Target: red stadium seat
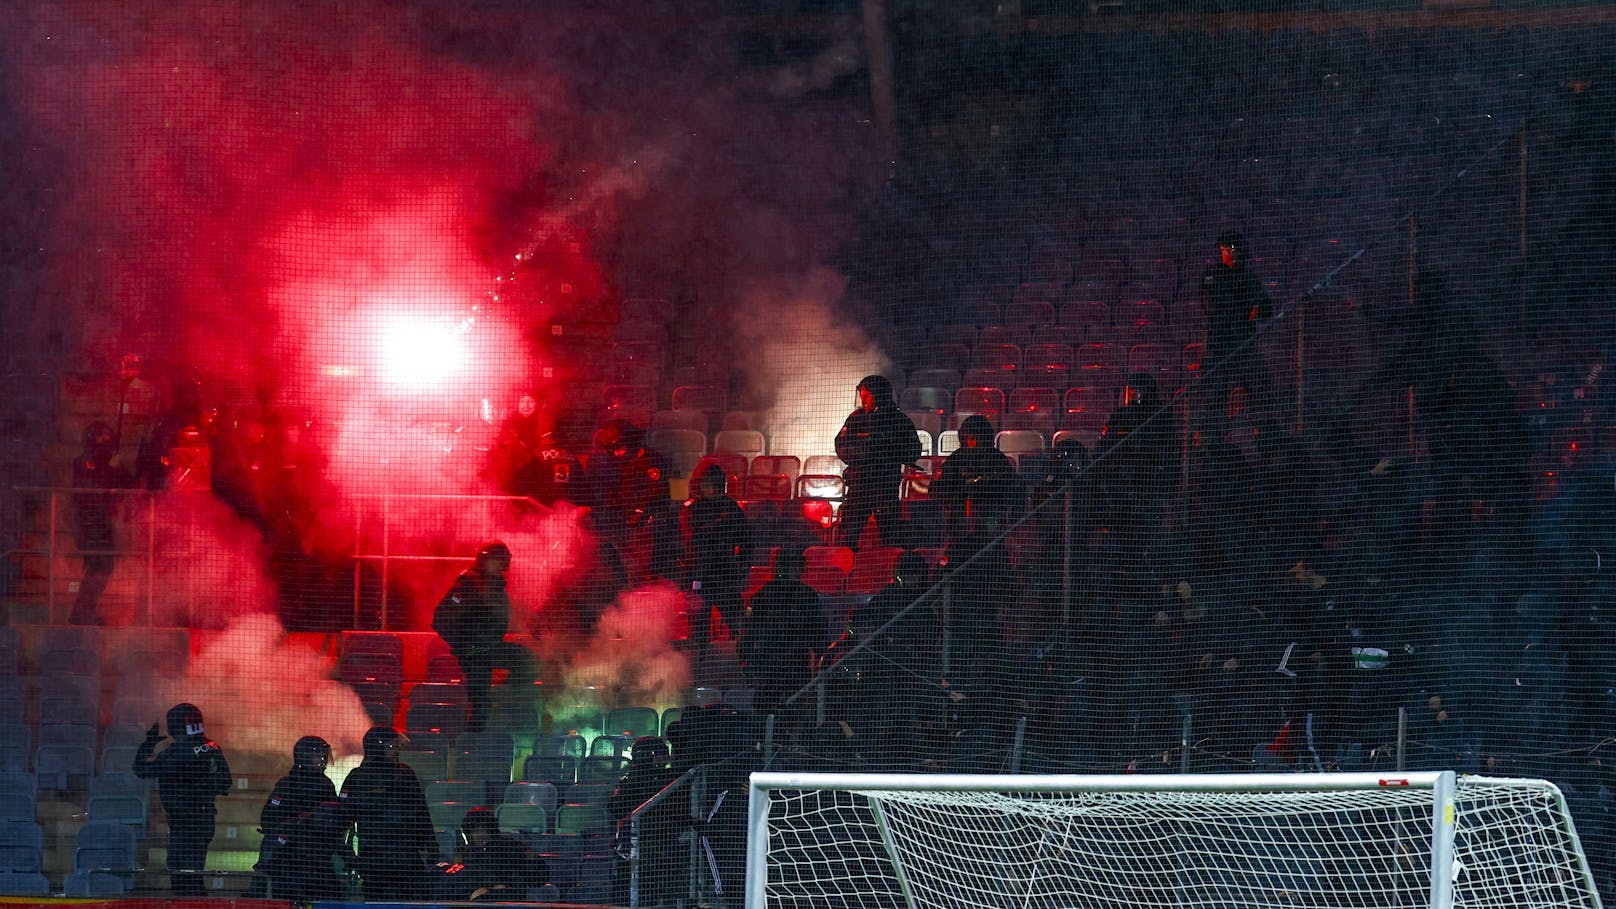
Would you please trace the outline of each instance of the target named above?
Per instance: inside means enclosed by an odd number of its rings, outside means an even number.
[[[1104,428],[1116,404],[1118,395],[1113,387],[1077,387],[1068,390],[1064,398],[1062,428],[1097,432]]]
[[[981,414],[997,425],[1004,411],[1006,402],[1004,390],[997,387],[979,386],[960,388],[955,397],[955,417],[959,419],[962,415]]]

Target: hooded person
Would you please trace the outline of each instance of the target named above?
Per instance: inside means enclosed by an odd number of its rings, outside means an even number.
[[[342,831],[346,826],[346,811],[337,800],[336,788],[325,772],[331,756],[330,744],[319,736],[304,736],[294,744],[292,770],[275,785],[261,812],[260,831],[263,835],[257,869],[269,882],[267,896],[299,902],[340,899],[345,890],[333,870],[331,861],[341,844]]]
[[[916,463],[921,455],[921,446],[913,423],[897,404],[891,384],[883,375],[869,375],[856,386],[860,406],[848,416],[835,439],[835,452],[847,466],[844,475],[847,491],[840,513],[840,544],[856,549],[871,516],[875,519],[883,546],[899,545],[899,532],[902,516],[899,495],[904,465]]]
[[[170,745],[157,752],[157,746],[164,738],[162,727],[154,722],[136,752],[131,770],[140,779],[156,779],[159,797],[167,816],[169,830],[167,860],[171,892],[177,896],[200,896],[204,894],[202,875],[209,845],[215,831],[216,799],[229,793],[233,778],[222,750],[204,734],[202,712],[192,703],[179,703],[170,708],[165,719]]]
[[[396,730],[383,725],[371,728],[363,737],[363,761],[345,779],[339,795],[355,828],[358,840],[357,859],[365,901],[404,901],[429,899],[431,886],[428,870],[440,851],[422,785],[412,769],[398,758],[403,739]]]

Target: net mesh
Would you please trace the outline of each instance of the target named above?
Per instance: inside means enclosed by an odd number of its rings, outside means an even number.
[[[308,847],[344,858],[342,875],[304,879],[276,869],[329,865],[273,855],[290,821],[262,815],[302,736],[325,738],[337,786],[364,760],[366,731],[393,728],[425,802],[404,853],[450,868],[496,814],[501,888],[582,902],[729,901],[741,880],[738,783],[750,769],[1113,773],[1442,769],[1551,778],[1568,794],[1602,884],[1610,882],[1616,789],[1607,752],[1616,712],[1611,553],[1616,414],[1606,380],[1615,240],[1611,5],[1585,0],[983,0],[947,5],[891,0],[526,4],[516,0],[363,0],[339,4],[19,0],[0,35],[0,711],[0,773],[13,773],[16,864],[0,891],[159,894],[181,887],[363,896],[366,858],[328,837],[347,815],[293,811]],[[209,849],[180,843],[162,796],[129,779],[148,729],[179,702],[198,706],[235,779]],[[74,859],[104,831],[86,820],[131,822],[135,856],[109,876]],[[463,896],[477,888],[435,870],[410,880],[407,896]]]
[[[763,869],[766,905],[856,905],[986,906],[991,905],[1427,906],[1431,901],[1432,798],[1429,790],[1408,788],[1363,792],[1112,792],[1090,793],[784,790],[755,792],[768,801],[768,845]],[[1593,905],[1595,900],[1552,790],[1524,785],[1462,784],[1455,830],[1455,905]]]

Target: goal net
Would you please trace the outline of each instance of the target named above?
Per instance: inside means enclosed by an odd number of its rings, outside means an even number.
[[[1599,907],[1600,903],[1564,799],[1554,784],[1539,780],[1471,777],[1444,772],[1390,777],[1365,774],[1285,775],[1036,776],[758,773],[751,778],[748,907],[1083,907],[1089,909],[1156,907],[1541,907]]]

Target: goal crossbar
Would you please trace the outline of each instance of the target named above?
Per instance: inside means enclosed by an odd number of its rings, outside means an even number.
[[[902,906],[1061,905],[1081,898],[1084,905],[1222,905],[1260,884],[1283,894],[1274,904],[1350,906],[1362,886],[1362,905],[1423,906],[1444,909],[1457,905],[1601,907],[1562,793],[1548,781],[1459,776],[1447,771],[1383,774],[997,775],[770,772],[751,775],[746,905],[755,908],[823,904]],[[997,874],[1011,883],[983,885]]]

